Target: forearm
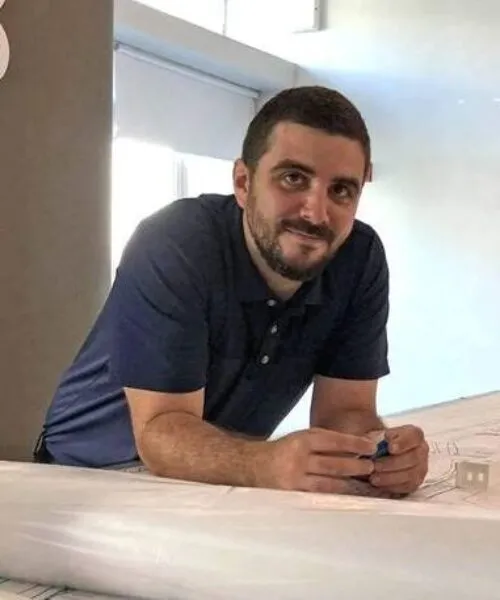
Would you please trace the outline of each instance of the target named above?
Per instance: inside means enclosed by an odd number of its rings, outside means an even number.
[[[269,460],[271,442],[253,440],[229,433],[203,421],[198,417],[186,413],[176,412],[159,415],[146,426],[138,443],[139,452],[144,463],[154,474],[161,476],[207,483],[251,487],[259,487],[267,485],[266,476],[266,466]]]
[[[386,429],[386,427],[382,419],[374,412],[370,410],[355,410],[332,411],[330,414],[314,416],[311,421],[311,426],[323,428],[356,435],[362,435],[374,431]]]

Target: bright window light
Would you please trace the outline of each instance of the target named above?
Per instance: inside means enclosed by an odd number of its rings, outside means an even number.
[[[177,178],[176,155],[170,148],[135,139],[117,137],[114,141],[112,165],[111,259],[113,276],[127,242],[141,220],[174,200],[177,196]]]
[[[233,192],[232,179],[232,173],[233,163],[232,161],[190,154],[183,154],[182,161],[184,176],[185,195],[192,197],[205,193],[210,193],[229,194]]]
[[[135,0],[141,3],[157,10],[218,33],[222,33],[224,28],[225,0]]]
[[[213,193],[228,194],[232,193],[232,161],[192,154],[180,154],[165,146],[132,138],[117,137],[113,144],[112,177],[111,236],[111,262],[113,278],[124,249],[134,231],[143,219],[180,197],[194,197],[204,193]]]
[[[291,34],[296,32],[316,30],[318,28],[319,10],[318,0],[251,0],[227,0],[227,35],[236,39],[243,41],[259,43],[259,40],[269,39],[273,37]]]

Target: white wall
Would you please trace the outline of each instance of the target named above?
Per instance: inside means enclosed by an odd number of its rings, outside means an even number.
[[[295,65],[274,55],[244,44],[150,7],[162,4],[164,0],[114,0],[114,37],[120,44],[140,49],[152,55],[184,65],[237,84],[258,90],[268,91],[278,87],[287,87],[295,81],[296,69]],[[178,0],[170,0],[164,3],[166,7],[178,4]],[[186,0],[185,4],[192,4],[193,0]]]
[[[294,43],[279,52],[307,67],[297,83],[322,82],[345,92],[357,103],[367,119],[374,145],[375,182],[366,188],[360,216],[377,227],[386,244],[392,272],[392,305],[390,332],[392,374],[381,384],[380,409],[385,413],[500,389],[500,175],[500,3],[495,0],[452,0],[441,2],[426,0],[329,0],[326,18],[328,30],[294,37]],[[284,425],[285,429],[306,424],[307,406],[302,404]]]

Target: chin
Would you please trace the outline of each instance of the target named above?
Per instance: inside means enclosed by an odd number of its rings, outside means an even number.
[[[326,257],[319,260],[310,261],[298,260],[294,260],[293,258],[287,259],[285,256],[285,262],[291,269],[299,271],[308,271],[312,270],[321,269],[327,261]]]
[[[324,265],[330,260],[332,253],[329,251],[314,251],[305,252],[301,249],[294,248],[286,252],[287,248],[282,248],[283,252],[282,253],[284,260],[291,268],[308,270],[322,267]]]
[[[324,260],[311,262],[307,261],[302,261],[286,260],[281,264],[280,273],[282,276],[290,280],[297,281],[302,281],[304,282],[315,278],[322,272],[329,260],[325,259]]]

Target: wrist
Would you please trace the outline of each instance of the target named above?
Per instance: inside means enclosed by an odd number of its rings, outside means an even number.
[[[373,433],[384,432],[386,428],[384,423],[376,413],[366,410],[344,410],[335,413],[316,422],[311,423],[312,428],[313,426],[348,434],[363,436],[371,435]]]
[[[273,470],[274,460],[273,456],[275,443],[268,441],[246,441],[244,451],[244,462],[246,466],[245,481],[241,484],[246,487],[267,488],[275,487],[274,482]]]

